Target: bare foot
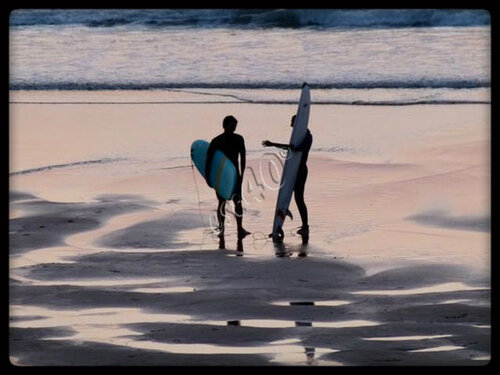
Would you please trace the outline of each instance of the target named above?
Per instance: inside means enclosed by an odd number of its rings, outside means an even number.
[[[223,237],[222,236],[219,240],[219,248],[220,250],[225,249],[225,241]]]

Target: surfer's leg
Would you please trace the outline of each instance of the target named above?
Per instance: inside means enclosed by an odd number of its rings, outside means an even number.
[[[225,208],[226,200],[222,197],[220,196],[216,193],[218,199],[217,216],[218,221],[219,225],[219,236],[223,236],[224,234],[224,226],[225,212]]]
[[[308,214],[307,207],[304,200],[304,195],[305,185],[307,177],[307,172],[305,173],[301,173],[297,175],[296,183],[294,189],[294,193],[295,201],[299,211],[301,217],[302,223],[302,229],[308,230]]]
[[[243,228],[242,224],[243,214],[243,210],[241,200],[241,182],[236,189],[235,193],[233,195],[233,200],[235,207],[235,213],[237,225],[238,235],[238,239],[242,239],[250,233]]]
[[[242,225],[243,211],[241,201],[236,198],[233,199],[233,200],[235,207],[236,220],[237,224],[238,231],[240,231],[242,229]]]
[[[238,234],[238,239],[242,239],[251,233],[247,231],[243,228],[242,224],[243,214],[243,210],[241,202],[241,200],[238,201],[234,200],[237,226]]]

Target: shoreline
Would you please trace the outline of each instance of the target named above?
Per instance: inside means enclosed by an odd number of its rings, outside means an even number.
[[[132,89],[128,88],[99,88],[88,90],[77,88],[70,89],[50,88],[29,88],[9,89],[9,104],[38,105],[125,105],[228,104],[295,105],[297,100],[296,96],[297,88],[247,87],[226,87],[222,86],[206,87],[175,86],[169,87]],[[349,87],[339,87],[325,88],[311,87],[314,91],[313,105],[384,106],[457,105],[491,105],[491,89],[490,85],[480,86],[463,86],[409,87],[397,86]],[[387,98],[380,101],[380,97]],[[426,99],[433,96],[432,100]]]

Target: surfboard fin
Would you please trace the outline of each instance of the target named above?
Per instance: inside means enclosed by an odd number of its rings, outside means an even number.
[[[285,216],[289,216],[292,221],[293,219],[293,215],[288,208],[286,211],[281,210],[277,211],[277,212],[276,216],[278,216],[282,218],[283,220],[287,217]]]

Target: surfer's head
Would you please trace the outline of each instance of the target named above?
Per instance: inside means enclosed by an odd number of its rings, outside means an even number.
[[[293,115],[291,119],[291,123],[290,126],[293,127],[295,122],[296,116],[297,115]]]
[[[236,127],[238,121],[237,120],[234,116],[230,115],[228,116],[226,116],[223,121],[223,127],[225,131],[225,132],[229,132],[232,133],[235,131]]]

